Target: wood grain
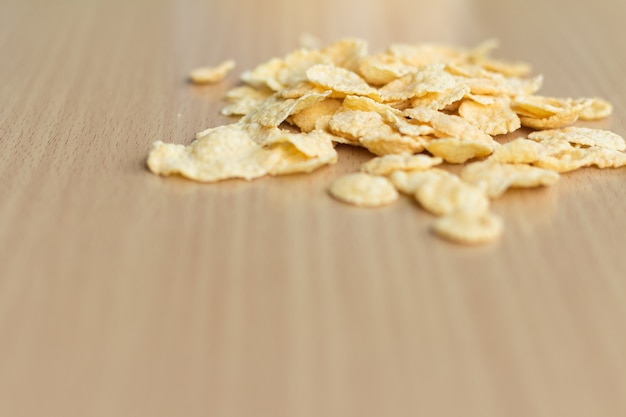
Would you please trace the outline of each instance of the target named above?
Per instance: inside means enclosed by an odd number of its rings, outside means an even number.
[[[218,115],[222,95],[245,69],[295,48],[300,33],[309,32],[329,42],[345,36],[363,37],[377,50],[394,41],[435,41],[469,46],[492,36],[502,41],[499,57],[529,61],[545,78],[544,94],[560,96],[602,96],[616,105],[613,117],[593,125],[626,135],[626,52],[621,42],[626,3],[615,1],[559,2],[498,0],[381,1],[193,0],[5,0],[0,3],[0,395],[0,416],[222,416],[227,417],[512,416],[626,416],[626,170],[582,170],[565,176],[554,188],[510,192],[493,205],[506,222],[505,238],[495,245],[466,248],[434,238],[428,230],[432,218],[407,200],[380,210],[357,209],[332,201],[324,191],[330,181],[370,157],[365,151],[340,148],[340,164],[303,175],[206,185],[150,175],[144,160],[153,140],[189,143],[197,131],[229,121]],[[185,81],[189,69],[229,58],[237,60],[238,68],[222,85],[195,88]]]

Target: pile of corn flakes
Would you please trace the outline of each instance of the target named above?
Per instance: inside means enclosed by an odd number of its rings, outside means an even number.
[[[282,58],[274,58],[242,74],[243,83],[228,92],[222,114],[241,117],[236,123],[207,129],[197,134],[196,140],[187,146],[155,142],[147,160],[148,169],[159,175],[177,174],[197,181],[211,182],[232,178],[254,179],[262,176],[310,172],[325,165],[337,163],[336,143],[367,148],[374,157],[361,166],[361,172],[349,174],[337,179],[329,186],[329,193],[339,201],[363,207],[390,205],[401,193],[413,196],[424,209],[436,216],[432,229],[435,233],[452,241],[471,244],[495,241],[503,232],[502,219],[490,210],[490,202],[512,187],[532,187],[553,185],[562,173],[593,165],[602,168],[626,166],[626,143],[618,134],[603,130],[571,126],[578,120],[589,121],[608,117],[612,111],[611,103],[598,98],[557,98],[537,95],[543,80],[541,76],[530,76],[531,67],[527,63],[499,61],[489,55],[498,44],[490,40],[472,49],[426,44],[392,44],[384,52],[369,54],[366,41],[346,39],[321,48],[302,47]],[[213,68],[202,68],[192,73],[191,80],[196,83],[208,83],[220,81],[235,66],[232,60]],[[527,137],[507,141],[500,139],[524,126],[533,130]],[[443,168],[450,164],[465,164],[457,175]]]

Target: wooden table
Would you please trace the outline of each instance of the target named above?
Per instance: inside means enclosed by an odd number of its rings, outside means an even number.
[[[287,417],[449,416],[482,417],[625,416],[626,408],[626,170],[584,169],[564,176],[554,187],[510,192],[492,204],[507,226],[502,240],[492,245],[465,248],[436,238],[428,231],[433,218],[407,199],[385,209],[365,210],[336,203],[325,192],[328,183],[371,157],[367,152],[341,147],[339,163],[311,174],[209,184],[153,176],[144,165],[152,141],[189,143],[197,131],[230,121],[218,113],[223,95],[245,70],[297,47],[299,34],[312,33],[327,43],[349,35],[365,39],[375,51],[393,42],[439,42],[470,46],[492,36],[501,40],[500,58],[525,60],[546,77],[542,94],[567,97],[602,96],[615,104],[614,115],[592,125],[626,135],[626,50],[622,42],[626,3],[614,0],[565,2],[496,0],[381,1],[179,0],[2,0],[0,10],[0,417],[138,416]],[[219,86],[197,87],[185,82],[190,68],[235,58],[238,68]]]

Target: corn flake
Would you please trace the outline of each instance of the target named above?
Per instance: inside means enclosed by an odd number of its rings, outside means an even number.
[[[198,68],[194,70],[190,73],[190,77],[191,81],[195,84],[207,84],[216,83],[223,80],[227,76],[229,72],[233,70],[235,66],[235,60],[228,60],[223,62],[217,66],[213,67],[204,67]]]
[[[538,160],[546,153],[546,149],[537,142],[523,138],[519,138],[497,147],[496,147],[492,155],[488,159],[489,161],[502,163],[525,164],[530,164]]]
[[[414,196],[423,208],[432,213],[439,216],[449,214],[457,210],[470,211],[476,213],[481,213],[486,211],[489,206],[489,199],[483,190],[475,186],[465,182],[455,175],[450,174],[448,175],[424,175],[422,183],[417,186]]]
[[[353,95],[371,96],[373,98],[378,98],[379,96],[376,90],[370,86],[360,77],[355,73],[344,68],[338,67],[331,65],[316,65],[306,70],[306,75],[308,80],[313,83],[332,90],[335,94],[340,96]]]
[[[376,207],[390,204],[398,198],[398,194],[392,183],[385,177],[376,176],[365,173],[353,173],[341,177],[334,181],[329,187],[329,191],[332,196],[341,201],[361,207]]]
[[[393,171],[389,177],[396,189],[404,194],[410,195],[414,195],[418,188],[427,181],[432,180],[432,177],[439,176],[447,176],[452,174],[444,170],[436,168],[432,168],[424,171]]]
[[[374,175],[386,176],[391,174],[396,171],[418,171],[425,170],[442,163],[442,159],[425,155],[397,154],[390,154],[383,156],[374,158],[367,162],[361,165],[361,171]]]
[[[364,147],[376,155],[384,155],[410,153],[408,154],[417,153],[423,151],[424,147],[421,140],[417,138],[406,136],[397,133],[393,133],[390,135],[368,136],[360,138],[359,142]]]
[[[424,147],[433,155],[443,158],[446,162],[458,164],[463,163],[470,159],[474,158],[487,156],[493,152],[494,147],[493,143],[480,140],[452,138],[440,138],[425,142]]]
[[[327,98],[291,116],[288,120],[291,123],[299,127],[302,132],[310,132],[317,129],[322,130],[326,130],[329,122],[331,118],[341,106],[341,101]]]
[[[622,151],[626,149],[626,143],[622,137],[612,132],[605,130],[582,127],[569,127],[556,130],[548,130],[533,132],[528,137],[533,140],[540,141],[554,139],[562,139],[574,144],[585,146],[592,146]]]
[[[438,235],[457,243],[468,244],[474,244],[487,243],[496,240],[502,235],[503,229],[503,222],[500,217],[488,211],[480,213],[468,212],[461,210],[450,213],[437,219],[433,224],[433,231]]]
[[[153,173],[165,176],[179,174],[187,178],[203,182],[212,182],[232,178],[242,178],[248,180],[265,175],[272,163],[270,152],[264,149],[250,138],[245,129],[235,124],[215,128],[205,134],[201,139],[195,141],[188,146],[173,144],[168,144],[158,141],[154,144],[147,161],[147,165]]]
[[[510,99],[505,96],[494,98],[492,103],[481,103],[471,100],[466,100],[462,102],[458,110],[460,116],[484,132],[490,135],[495,135],[506,134],[515,131],[521,127],[520,119],[510,106]]]
[[[421,96],[430,93],[440,93],[450,89],[456,85],[456,81],[452,76],[445,72],[443,65],[427,65],[416,71],[407,74],[389,83],[377,91],[383,102],[389,102],[406,100]]]
[[[459,101],[468,94],[470,93],[470,87],[464,84],[458,84],[453,87],[442,92],[431,92],[412,99],[411,107],[424,107],[433,110],[442,110],[451,105]]]
[[[559,178],[559,174],[551,170],[544,169],[534,166],[522,164],[504,164],[488,161],[472,163],[464,167],[460,174],[462,179],[485,190],[487,194],[490,198],[496,198],[502,195],[508,188],[515,187],[531,187],[553,185]]]
[[[297,99],[282,99],[274,96],[267,100],[253,111],[247,114],[242,120],[243,123],[257,123],[263,126],[270,127],[274,127],[278,126],[286,120],[290,115],[295,114],[324,100],[330,94],[330,90],[323,93],[313,93],[307,94]]]
[[[452,115],[426,108],[412,108],[404,111],[405,115],[424,123],[428,123],[434,128],[436,137],[453,137],[461,139],[470,139],[492,143],[493,139],[487,134],[460,116]]]

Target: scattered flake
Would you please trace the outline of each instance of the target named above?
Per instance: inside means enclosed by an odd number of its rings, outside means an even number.
[[[322,41],[317,37],[309,33],[303,33],[299,36],[298,43],[300,48],[313,50],[318,49],[322,46]]]
[[[506,134],[515,131],[521,127],[520,119],[510,106],[510,98],[504,96],[494,98],[492,103],[481,103],[471,100],[466,100],[462,102],[458,110],[459,115],[484,132],[490,135],[495,135]]]
[[[233,70],[235,66],[235,60],[228,60],[223,62],[217,66],[213,67],[204,67],[198,68],[194,70],[190,73],[190,77],[191,81],[195,84],[207,84],[216,83],[221,81],[227,76],[229,72]]]
[[[291,116],[289,121],[301,129],[302,132],[309,132],[317,129],[324,130],[326,129],[331,118],[341,106],[341,101],[327,98]]]
[[[439,137],[453,137],[461,139],[470,139],[482,141],[489,143],[493,142],[492,137],[460,116],[452,115],[426,108],[414,108],[405,110],[404,114],[409,117],[424,123],[430,123],[435,130],[435,135]]]
[[[451,105],[459,101],[468,94],[469,94],[470,90],[469,86],[462,84],[458,84],[453,87],[442,92],[433,92],[425,94],[419,97],[414,98],[411,103],[411,107],[424,107],[433,110],[442,110]]]
[[[535,141],[523,138],[519,138],[497,147],[489,158],[489,161],[502,163],[525,164],[530,164],[540,159],[545,152],[545,148]]]
[[[473,244],[488,243],[497,240],[502,234],[504,228],[502,219],[498,216],[488,211],[480,213],[468,212],[460,210],[441,217],[435,220],[433,224],[433,231],[438,235],[454,242],[465,244]]]
[[[270,127],[278,126],[286,120],[290,115],[295,114],[324,100],[330,93],[330,90],[323,93],[313,93],[307,94],[297,99],[282,99],[274,96],[267,100],[253,111],[249,113],[242,119],[242,123],[257,123],[263,126]]]
[[[451,175],[450,173],[444,170],[436,168],[432,168],[425,171],[394,171],[389,177],[397,190],[404,194],[410,195],[414,195],[418,188],[426,181],[431,180],[431,177],[438,176],[444,176]]]
[[[442,159],[437,157],[431,157],[426,155],[396,154],[391,154],[374,158],[361,165],[361,171],[374,175],[381,175],[386,176],[391,174],[396,171],[420,171],[425,170],[442,163]]]
[[[187,178],[203,182],[212,182],[232,178],[242,178],[248,180],[265,175],[272,164],[271,154],[251,139],[243,127],[235,124],[215,128],[208,132],[200,139],[193,142],[188,146],[173,144],[166,144],[159,141],[155,142],[148,158],[147,165],[153,173],[165,176],[179,174]]]
[[[508,188],[515,187],[531,187],[553,185],[559,178],[559,174],[551,170],[548,170],[533,166],[522,164],[503,164],[489,161],[472,163],[464,167],[460,174],[462,179],[485,190],[487,194],[490,198],[496,198],[502,195]]]
[[[398,193],[391,182],[385,177],[376,176],[365,173],[353,173],[341,177],[334,181],[329,187],[329,191],[332,196],[341,201],[358,206],[365,207],[376,207],[390,204],[398,198]]]
[[[330,58],[332,63],[336,66],[341,67],[353,72],[357,71],[360,61],[367,56],[368,46],[366,42],[362,40],[348,38],[336,42],[322,49],[321,52]]]
[[[415,67],[406,64],[399,58],[386,53],[365,56],[359,63],[358,72],[369,84],[382,86],[391,82],[405,75],[415,71]]]
[[[307,81],[303,81],[283,89],[276,93],[277,97],[287,99],[291,98],[296,99],[308,94],[315,93],[320,94],[329,91],[322,88]]]
[[[591,98],[586,100],[588,106],[583,109],[580,114],[579,119],[586,121],[592,121],[602,119],[607,117],[611,115],[613,110],[612,104],[605,100],[598,98]]]
[[[232,89],[226,94],[225,99],[231,103],[222,108],[221,114],[226,116],[237,115],[245,115],[251,112],[256,108],[260,106],[273,95],[273,91],[265,87],[259,88],[254,88],[248,85],[243,85]]]
[[[436,174],[434,175],[425,173],[422,179],[422,182],[417,185],[414,196],[421,206],[428,211],[438,216],[449,214],[455,211],[462,210],[477,213],[485,212],[489,206],[489,199],[482,189],[463,181],[453,174],[444,175]],[[413,181],[418,182],[415,177]]]
[[[362,137],[359,141],[361,145],[376,155],[402,154],[407,153],[411,154],[423,151],[424,147],[421,140],[417,138],[406,136],[396,133],[392,133],[391,135],[377,136],[370,136]]]
[[[387,104],[378,103],[370,98],[350,95],[343,100],[343,107],[348,110],[354,110],[369,111],[377,113],[386,121],[393,123],[398,118],[403,118],[404,116],[402,112]],[[389,115],[390,113],[395,117],[391,119]]]
[[[428,93],[440,93],[450,89],[456,86],[456,81],[451,75],[444,71],[444,65],[427,65],[416,71],[412,72],[392,81],[377,91],[383,102],[389,102],[407,100],[416,97],[422,96]]]
[[[470,159],[474,158],[487,156],[493,152],[494,146],[493,142],[488,142],[481,140],[450,138],[435,139],[425,142],[424,146],[431,154],[443,158],[446,162],[458,164],[463,163]]]
[[[359,95],[364,96],[379,97],[377,92],[374,88],[370,86],[360,77],[355,73],[344,68],[338,67],[331,65],[317,65],[310,68],[306,71],[306,75],[309,81],[328,89],[334,91],[336,95]]]
[[[273,164],[268,169],[268,173],[272,175],[281,175],[299,173],[308,173],[325,165],[337,163],[337,155],[335,151],[311,157],[302,152],[293,142],[285,141],[272,144],[267,149],[271,152]]]
[[[574,144],[585,146],[592,146],[622,151],[626,150],[626,143],[623,138],[615,133],[605,130],[582,127],[568,127],[563,129],[536,131],[528,135],[529,139],[540,141],[555,139],[562,139]]]
[[[330,120],[328,124],[330,131],[335,134],[356,142],[363,137],[373,137],[390,136],[394,135],[393,129],[383,121],[381,116],[377,113],[369,111],[353,110],[349,110],[336,113]]]
[[[521,125],[535,129],[551,129],[563,127],[571,124],[578,120],[585,109],[590,108],[591,100],[587,99],[576,100],[570,99],[563,99],[540,96],[518,96],[513,101],[512,108],[520,117]]]

